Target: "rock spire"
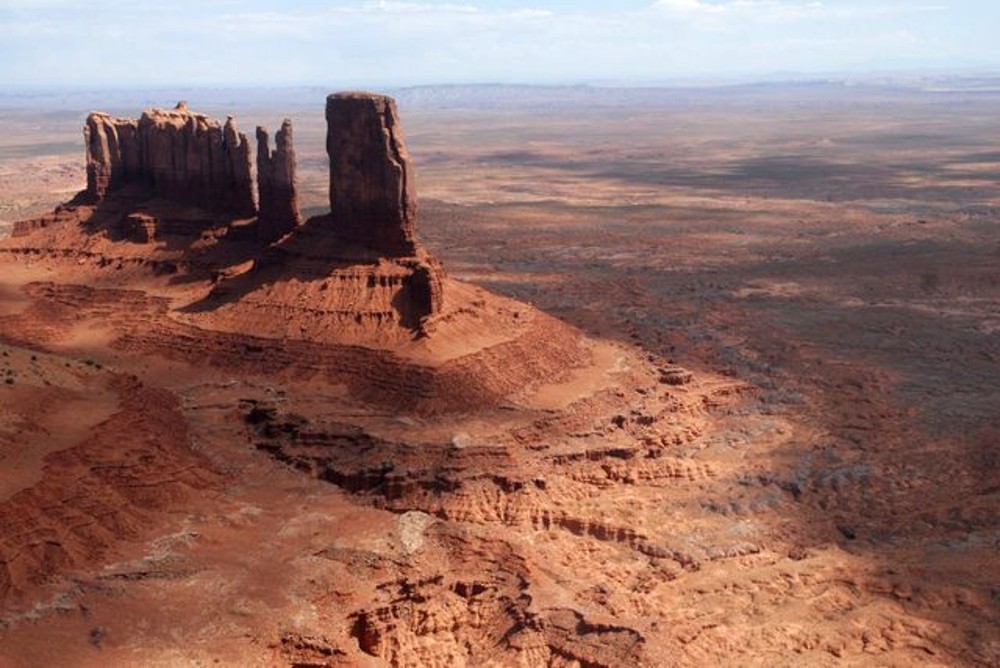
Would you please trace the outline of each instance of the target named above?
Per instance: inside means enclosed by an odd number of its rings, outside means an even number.
[[[275,137],[276,146],[274,151],[270,150],[268,130],[260,125],[256,130],[257,144],[257,178],[259,201],[258,222],[258,238],[266,242],[275,241],[289,232],[300,222],[300,213],[298,204],[295,172],[296,162],[293,140],[292,122],[286,118]]]
[[[327,150],[330,162],[330,199],[332,222],[338,236],[350,242],[365,246],[389,257],[410,256],[416,254],[416,199],[412,169],[394,99],[386,96],[369,93],[350,92],[329,95],[326,102]]]

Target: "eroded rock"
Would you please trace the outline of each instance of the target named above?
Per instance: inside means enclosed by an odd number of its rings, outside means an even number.
[[[275,138],[276,146],[272,152],[269,145],[269,135],[266,127],[258,126],[256,132],[258,145],[257,152],[257,179],[259,199],[258,226],[258,236],[262,241],[269,242],[276,240],[288,233],[300,222],[300,215],[297,194],[295,172],[296,161],[293,140],[292,122],[286,118]]]
[[[102,231],[107,241],[147,244],[155,238],[167,241],[158,250],[186,255],[191,267],[203,267],[205,253],[221,266],[209,266],[214,285],[204,303],[195,307],[193,318],[211,318],[214,327],[243,331],[248,327],[272,337],[330,337],[355,343],[428,336],[443,309],[446,275],[441,263],[422,247],[416,237],[416,197],[411,166],[395,104],[390,97],[367,93],[341,93],[328,96],[327,109],[331,213],[302,220],[298,202],[292,122],[285,119],[272,145],[268,129],[257,127],[256,201],[251,173],[249,144],[231,117],[223,124],[191,111],[184,102],[172,110],[148,110],[138,119],[118,119],[104,113],[91,113],[86,124],[88,188],[67,206],[71,215],[53,215],[16,224],[13,232],[22,237],[57,223],[77,222],[88,241],[70,245],[86,245]],[[119,246],[88,249],[88,258],[100,253],[102,267],[137,261]],[[224,262],[250,262],[248,271],[231,271]]]
[[[150,186],[154,195],[201,207],[212,211],[247,217],[256,213],[250,164],[250,148],[246,136],[239,132],[232,116],[223,125],[203,115],[191,112],[182,101],[174,110],[147,109],[139,119],[118,119],[97,111],[88,116],[84,132],[87,154],[87,192],[93,198],[100,201],[110,192],[132,183],[143,183]]]
[[[129,214],[122,220],[121,227],[121,233],[124,238],[135,243],[143,244],[148,243],[155,238],[157,226],[157,220],[151,215],[139,212],[134,212]]]
[[[327,136],[327,150],[330,161],[330,198],[332,221],[338,235],[346,240],[373,249],[386,256],[414,256],[416,249],[416,200],[413,175],[395,102],[391,97],[369,93],[349,92],[329,95],[326,104]]]

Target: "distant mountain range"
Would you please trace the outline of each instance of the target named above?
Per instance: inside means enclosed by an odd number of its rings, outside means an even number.
[[[389,87],[372,86],[373,90],[393,95],[404,109],[556,109],[571,105],[595,108],[618,108],[674,106],[720,99],[753,101],[791,94],[813,98],[841,98],[847,88],[855,94],[876,96],[923,93],[1000,94],[1000,74],[971,75],[871,75],[796,79],[791,74],[787,80],[717,84],[682,83],[656,86],[472,84]],[[197,87],[91,89],[83,87],[72,89],[32,88],[10,89],[0,94],[0,111],[23,109],[60,111],[88,111],[94,108],[132,110],[136,108],[171,105],[179,99],[190,99],[201,108],[270,108],[278,101],[283,108],[311,107],[328,93],[345,88],[332,83],[328,86],[251,88]]]

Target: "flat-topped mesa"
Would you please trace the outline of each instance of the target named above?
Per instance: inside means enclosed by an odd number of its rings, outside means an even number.
[[[201,114],[192,113],[182,101],[174,110],[147,109],[139,119],[116,119],[107,114],[96,112],[88,116],[84,132],[87,154],[88,193],[99,201],[109,193],[131,183],[145,183],[151,186],[154,195],[197,206],[212,211],[242,217],[252,216],[256,213],[250,163],[250,145],[245,135],[238,132],[234,119],[230,116],[224,125]]]
[[[339,238],[370,248],[388,257],[413,256],[416,252],[416,197],[412,170],[394,99],[373,93],[350,92],[333,94],[327,97],[326,111],[327,129],[327,150],[330,161],[330,201],[333,225]]]
[[[257,145],[257,178],[259,202],[258,223],[258,238],[267,243],[273,242],[286,234],[299,224],[301,218],[298,204],[295,172],[296,160],[293,145],[292,125],[290,119],[285,119],[275,138],[276,146],[273,153],[269,146],[269,137],[267,129],[261,126],[256,128]]]

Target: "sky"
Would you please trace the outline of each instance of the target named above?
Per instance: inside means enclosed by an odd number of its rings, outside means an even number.
[[[413,0],[288,0],[278,3],[255,0],[188,0],[72,2],[65,0],[0,0],[0,86],[112,86],[229,85],[233,86],[362,85],[396,86],[453,83],[649,84],[727,78],[807,78],[815,75],[913,71],[1000,71],[1000,0],[475,0],[448,2]]]

